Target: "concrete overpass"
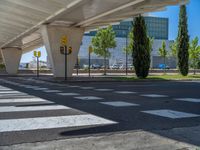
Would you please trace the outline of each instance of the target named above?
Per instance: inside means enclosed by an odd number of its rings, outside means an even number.
[[[85,31],[120,21],[130,17],[149,12],[161,10],[169,5],[175,5],[186,2],[186,0],[4,0],[0,2],[0,48],[1,46],[0,61],[2,57],[8,74],[16,74],[17,72],[22,53],[25,53],[39,47],[45,45],[53,70],[54,76],[57,77],[64,77],[64,56],[60,54],[59,48],[60,46],[60,38],[65,35],[68,37],[68,45],[73,47],[72,54],[68,56],[68,76],[71,76],[74,64],[75,64],[82,38]]]

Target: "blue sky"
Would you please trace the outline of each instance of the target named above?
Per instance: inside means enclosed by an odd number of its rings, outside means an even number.
[[[188,24],[188,28],[190,37],[190,39],[192,39],[197,36],[198,36],[200,40],[200,27],[199,29],[200,23],[200,0],[190,0],[190,1],[187,5]],[[166,8],[168,9],[165,11],[157,12],[149,14],[155,16],[160,17],[164,17],[169,18],[169,40],[173,40],[177,37],[178,29],[179,10],[179,6],[171,6]]]
[[[190,1],[187,5],[188,24],[188,28],[190,37],[190,39],[192,39],[197,36],[198,36],[200,40],[200,0],[190,0]],[[179,10],[179,6],[170,6],[164,11],[152,13],[150,13],[150,15],[160,17],[164,17],[169,18],[169,40],[173,40],[177,37],[178,29],[178,22]],[[33,56],[33,52],[28,52],[30,53],[27,53],[22,56],[21,62],[27,62],[31,61]],[[46,57],[47,57],[46,51],[44,47],[40,47],[42,48],[36,49],[41,51],[41,58],[39,59],[46,61]],[[199,43],[200,45],[200,42]]]

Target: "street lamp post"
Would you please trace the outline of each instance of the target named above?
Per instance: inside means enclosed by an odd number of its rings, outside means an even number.
[[[72,47],[71,46],[67,47],[67,38],[68,37],[64,36],[63,37],[62,36],[60,40],[61,44],[60,49],[60,53],[64,55],[65,56],[64,60],[65,58],[64,62],[65,60],[65,80],[67,80],[67,56],[72,53]]]
[[[128,62],[127,61],[128,61],[127,59],[128,59],[127,46],[128,46],[128,32],[127,32],[127,35],[126,35],[126,75],[128,75]],[[128,30],[127,30],[128,31]]]
[[[126,33],[126,42],[125,55],[125,68],[126,66],[125,71],[127,76],[128,74],[128,54],[127,50],[128,44],[128,36],[130,29],[128,25],[126,25],[126,28],[122,29],[118,29],[118,30],[127,32]]]

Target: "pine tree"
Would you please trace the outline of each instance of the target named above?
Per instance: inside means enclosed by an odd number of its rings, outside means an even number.
[[[148,76],[150,65],[150,51],[151,53],[150,44],[150,40],[147,35],[147,31],[145,22],[144,18],[140,15],[141,16],[136,17],[134,21],[133,32],[133,38],[134,36],[133,43],[133,52],[132,50],[133,63],[137,77],[140,78],[145,78]]]
[[[189,37],[188,33],[187,20],[186,7],[185,5],[181,5],[180,7],[179,22],[178,40],[177,50],[178,54],[178,65],[180,73],[184,76],[186,76],[188,75],[189,67],[189,51],[188,53],[189,45]]]

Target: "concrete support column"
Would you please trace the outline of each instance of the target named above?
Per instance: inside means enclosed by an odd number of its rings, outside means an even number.
[[[3,59],[1,49],[0,50],[0,64],[2,64],[3,63]]]
[[[67,76],[70,77],[72,76],[74,66],[76,62],[78,55],[79,50],[84,32],[84,28],[69,28],[61,26],[51,26],[45,25],[41,27],[41,32],[43,39],[43,41],[47,51],[48,57],[49,60],[52,68],[52,71],[55,77],[64,77],[65,75],[65,60],[64,55],[60,53],[60,41],[61,37],[66,36],[68,40],[67,44],[68,48],[70,45],[72,48],[72,52],[71,54],[67,56]]]
[[[17,74],[20,61],[21,60],[22,52],[21,48],[17,47],[8,47],[6,48],[2,48],[2,54],[4,63],[6,67],[6,70],[9,75],[15,75]]]

